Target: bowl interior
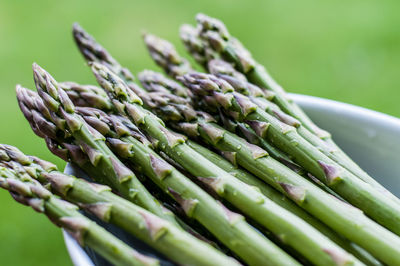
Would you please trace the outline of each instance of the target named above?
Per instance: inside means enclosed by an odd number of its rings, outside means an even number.
[[[400,119],[367,109],[348,104],[310,96],[298,95],[292,95],[293,98],[311,118],[318,125],[331,133],[334,140],[346,153],[368,173],[395,195],[400,197],[400,179],[399,175],[400,171]]]

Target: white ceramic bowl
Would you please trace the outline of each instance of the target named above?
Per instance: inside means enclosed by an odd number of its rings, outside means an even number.
[[[400,119],[370,110],[352,105],[316,97],[292,94],[292,97],[312,119],[316,124],[332,133],[334,139],[344,151],[360,165],[365,170],[388,189],[398,196],[400,196]],[[68,234],[64,232],[66,245],[74,265],[85,266],[94,265],[86,253]],[[75,174],[81,176],[77,170],[67,165],[65,172],[71,174]]]

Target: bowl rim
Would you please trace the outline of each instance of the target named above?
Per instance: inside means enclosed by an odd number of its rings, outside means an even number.
[[[314,106],[319,109],[326,110],[334,110],[335,112],[346,113],[350,113],[355,116],[365,119],[379,121],[379,124],[384,125],[400,132],[400,119],[393,116],[359,106],[319,97],[306,95],[289,93],[290,97],[297,103],[304,106]],[[62,231],[66,247],[73,264],[76,266],[95,266],[87,254],[70,234],[63,229]]]
[[[95,266],[94,264],[87,254],[84,250],[72,236],[66,230],[62,229],[62,233],[64,238],[65,246],[66,244],[67,251],[72,262],[74,266]]]
[[[392,126],[400,129],[400,118],[395,117],[387,114],[351,104],[324,98],[313,96],[299,94],[289,93],[290,97],[297,103],[304,106],[305,105],[318,107],[318,109],[331,110],[342,113],[352,113],[353,116],[357,116],[361,118],[369,118],[367,119],[378,121],[379,124],[391,125]]]

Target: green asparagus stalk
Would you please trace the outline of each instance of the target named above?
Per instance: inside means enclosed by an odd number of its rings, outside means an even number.
[[[136,126],[128,120],[123,117],[112,115],[109,116],[103,112],[99,110],[91,108],[77,108],[77,110],[85,119],[89,123],[96,129],[108,129],[101,132],[108,138],[109,146],[113,146],[115,153],[135,164],[139,164],[142,171],[148,176],[162,189],[167,192],[171,189],[175,191],[172,195],[176,193],[183,194],[178,190],[184,190],[188,196],[184,197],[199,200],[195,208],[203,208],[199,205],[205,206],[205,219],[201,217],[202,213],[186,213],[193,218],[200,221],[205,220],[206,221],[210,219],[210,210],[215,209],[215,206],[207,206],[208,201],[201,200],[209,196],[174,168],[162,159],[153,151],[148,146],[146,142],[141,145],[140,140],[136,137],[132,138],[116,133],[122,131],[124,135],[128,132],[133,132],[129,134],[138,135],[133,131],[137,130]],[[294,210],[295,214],[299,213],[304,216],[320,229],[342,245],[347,249],[358,254],[372,264],[378,263],[377,262],[350,245],[348,241],[345,241],[318,221],[307,214],[295,205],[286,199],[279,193],[275,190],[267,186],[259,180],[255,178],[253,179],[239,170],[228,169],[233,171],[240,176],[239,180],[244,179],[245,183],[255,187],[259,186],[262,193],[269,197],[272,197],[274,202],[277,201],[290,211]],[[154,166],[149,156],[164,162],[164,166],[172,171],[161,180],[154,174],[158,171],[153,170]],[[211,228],[219,227],[214,224]],[[126,151],[128,146],[131,151]],[[120,130],[125,126],[126,130]],[[187,184],[182,187],[182,183]],[[208,225],[203,223],[206,227]]]
[[[187,49],[197,61],[200,64],[212,74],[218,74],[225,79],[232,81],[229,76],[232,76],[241,81],[247,83],[247,77],[235,69],[230,65],[220,63],[225,61],[214,58],[219,58],[216,52],[209,48],[207,49],[208,45],[202,41],[199,35],[199,30],[190,25],[185,24],[180,28],[181,38]],[[302,129],[306,138],[310,139],[312,143],[323,150],[326,155],[336,159],[339,157],[338,162],[347,161],[343,164],[351,163],[349,169],[353,168],[362,171],[358,166],[351,162],[351,159],[346,156],[332,141],[328,132],[322,130],[314,125],[314,132],[320,138],[325,139],[327,143],[319,141],[316,137],[312,136],[308,130]],[[279,110],[281,108],[272,102],[276,95],[273,90],[265,89],[261,90],[258,89],[249,91],[257,96],[249,98],[258,106],[278,117],[290,121],[297,126],[301,125],[300,121]],[[360,176],[364,181],[373,185],[384,194],[398,202],[398,199],[371,177],[366,177],[363,172]],[[283,162],[288,160],[282,160],[282,153],[273,149],[273,145],[259,139],[257,144],[268,151],[273,157]],[[336,196],[339,196],[321,182],[315,182],[325,190]],[[248,52],[243,49],[240,43],[237,43],[238,51],[241,56],[245,56]],[[316,181],[317,179],[306,176],[308,179]],[[196,47],[195,52],[193,52],[193,45]],[[243,92],[249,93],[248,89]],[[251,143],[251,140],[247,138]]]
[[[298,120],[282,111],[276,104],[269,100],[270,97],[274,97],[274,95],[267,95],[268,91],[260,88],[248,82],[244,76],[233,68],[233,66],[225,61],[218,59],[214,59],[208,62],[208,68],[211,74],[223,79],[229,83],[236,91],[249,97],[250,100],[263,110],[276,118],[282,122],[295,127],[299,135],[316,147],[328,157],[343,166],[347,163],[343,163],[341,157],[341,152],[336,152],[334,147],[311,132],[305,127]],[[373,186],[384,195],[400,204],[399,199],[387,190],[380,184],[372,178],[372,181],[364,180]],[[269,143],[259,136],[255,136],[258,145],[265,149],[276,159],[282,158],[281,154],[272,150]],[[327,187],[323,186],[323,188],[333,194],[336,194]],[[254,134],[249,135],[253,136]]]
[[[107,68],[97,63],[92,63],[92,69],[99,83],[106,91],[121,115],[127,115],[137,126],[158,143],[157,146],[169,156],[175,160],[180,157],[182,162],[190,161],[186,165],[195,163],[194,170],[203,168],[202,161],[206,163],[211,163],[194,152],[188,157],[182,155],[192,150],[185,145],[183,136],[174,133],[165,128],[162,121],[141,106],[141,100],[131,91],[127,89],[125,83]],[[264,264],[291,265],[298,265],[295,261],[271,242],[253,229],[244,221],[243,217],[224,208],[226,213],[225,218],[228,222],[230,230],[222,231],[218,228],[214,228],[220,233],[224,233],[224,238],[215,234],[218,239],[246,262],[252,265]],[[196,205],[196,201],[192,202],[191,198],[186,198],[190,203],[188,207],[190,211],[197,211]],[[199,180],[207,184],[209,175],[201,175],[201,171],[196,171],[197,176],[206,176]],[[175,200],[179,200],[179,194],[176,194]],[[228,187],[227,192],[232,192]]]
[[[295,126],[299,127],[299,133],[328,156],[341,164],[351,170],[361,179],[375,187],[385,195],[398,203],[400,202],[398,198],[388,191],[379,183],[363,171],[349,158],[342,152],[332,140],[329,133],[319,128],[313,124],[314,132],[317,136],[313,135],[312,132],[302,125],[306,121],[298,120],[289,114],[292,113],[283,113],[280,107],[272,102],[276,97],[276,92],[273,90],[256,88],[254,85],[248,83],[246,76],[238,71],[233,69],[232,65],[228,65],[225,61],[219,59],[218,52],[213,50],[207,43],[202,42],[199,32],[199,30],[190,25],[183,25],[181,28],[181,38],[187,49],[191,53],[198,63],[204,66],[210,73],[214,74],[218,73],[220,77],[236,85],[234,89],[240,89],[247,94],[251,93],[250,99],[261,108],[282,120],[288,121]],[[267,142],[258,139],[258,145],[265,149],[275,158],[283,162],[288,160],[281,160],[283,154],[273,148],[273,146]],[[246,49],[244,49],[240,43],[234,40],[238,53],[242,57],[251,57]],[[315,182],[325,190],[336,196],[339,196],[326,186],[319,182]],[[240,88],[240,85],[244,82],[251,90]],[[288,100],[304,115],[305,115],[289,98]],[[212,43],[214,34],[210,34],[210,38],[209,42]],[[216,28],[224,26],[218,21]],[[229,76],[233,76],[236,80],[240,80],[239,84]],[[196,48],[196,52],[193,53],[193,44]],[[315,181],[318,179],[306,177]]]
[[[352,204],[363,210],[368,215],[389,229],[398,234],[400,233],[400,206],[395,201],[391,201],[371,185],[364,182],[342,167],[325,155],[299,135],[293,126],[288,122],[283,122],[270,115],[254,104],[245,95],[235,92],[231,85],[223,80],[211,75],[193,73],[185,75],[183,79],[186,85],[190,87],[199,97],[210,98],[215,101],[212,103],[225,110],[225,113],[238,120],[243,121],[250,125],[257,134],[261,137],[272,143],[285,152],[292,155],[295,161],[337,193]]]
[[[169,62],[177,62],[184,61],[180,59],[168,60],[169,57],[170,58],[176,57],[177,53],[171,52],[171,46],[168,47],[168,44],[165,49],[163,46],[165,46],[162,42],[152,41],[148,41],[152,39],[154,40],[156,38],[152,37],[151,39],[145,37],[147,45],[151,45],[153,43],[157,43],[160,45],[153,45],[154,49],[152,54],[160,55],[158,56],[159,60],[164,61],[167,65],[171,63]],[[168,68],[173,69],[182,69],[182,67],[174,67],[173,64],[175,63],[172,63],[170,67]],[[185,64],[177,64],[181,66]],[[175,56],[170,56],[170,54],[172,54]],[[167,59],[167,60],[163,59],[163,57]],[[175,72],[171,71],[169,72],[173,73]],[[186,67],[187,69],[187,65],[186,63]],[[177,75],[179,74],[175,74],[175,76]],[[171,75],[174,76],[174,74]],[[123,75],[122,78],[124,78]]]
[[[87,62],[97,62],[101,64],[106,66],[119,76],[126,84],[130,89],[136,92],[140,92],[141,88],[135,83],[135,79],[133,74],[128,69],[121,66],[111,55],[107,50],[103,47],[89,34],[78,24],[76,22],[73,26],[73,36],[75,40],[77,46],[83,56]]]
[[[177,224],[174,217],[171,212],[167,211],[146,189],[139,181],[136,177],[112,152],[107,146],[102,135],[86,124],[84,120],[74,112],[74,105],[68,97],[64,90],[60,88],[55,80],[44,70],[34,63],[33,69],[34,73],[35,83],[42,100],[36,96],[38,95],[17,85],[17,96],[21,109],[28,121],[37,121],[37,124],[42,124],[46,126],[50,137],[61,137],[74,139],[74,144],[79,146],[86,155],[91,165],[88,172],[92,178],[102,183],[109,185],[124,197],[131,201],[161,217]]]
[[[193,69],[187,61],[179,55],[175,48],[171,43],[156,36],[155,35],[147,34],[144,39],[151,56],[156,63],[169,75],[173,78],[186,74],[193,71]],[[144,71],[139,75],[139,79],[144,87],[149,91],[164,91],[164,87],[166,87],[176,95],[188,98],[190,95],[190,91],[184,93],[185,89],[178,84],[165,78],[161,74],[151,71]],[[237,130],[245,136],[250,142],[256,140],[257,144],[259,144],[271,154],[275,158],[291,166],[296,166],[289,157],[265,141],[260,138],[255,134],[251,134],[251,129],[246,128],[242,123],[230,120],[227,117],[226,121],[222,119],[222,121],[226,122],[226,126],[233,131]],[[241,80],[241,82],[247,81],[245,76],[236,71],[231,71],[229,76],[233,76]],[[187,38],[190,43],[193,43],[189,41],[197,36],[191,37],[190,31],[195,30],[186,24],[182,31],[187,31]],[[217,63],[212,64],[214,70],[227,72],[228,68],[227,66],[220,67]],[[175,69],[179,69],[179,71],[174,71]],[[180,62],[185,62],[184,64]]]
[[[256,86],[249,83],[244,75],[237,71],[228,63],[220,59],[214,59],[208,62],[208,68],[211,73],[216,74],[233,84],[232,86],[244,93],[252,95],[251,100],[265,110],[282,119],[289,121],[298,121],[290,117],[281,111],[277,105],[269,100],[275,95],[266,90],[264,92]],[[258,145],[264,149],[274,158],[308,179],[312,181],[329,193],[337,197],[341,198],[339,195],[317,179],[310,175],[305,173],[304,169],[292,161],[290,157],[260,137],[247,125],[231,119],[220,113],[219,117],[225,128],[246,138],[250,143]],[[193,71],[192,67],[186,62],[184,69],[180,63],[186,60],[181,57],[171,43],[156,36],[150,34],[151,38],[145,38],[145,42],[152,58],[165,72],[175,79],[179,76]],[[182,94],[183,89],[180,85],[165,78],[161,74],[151,71],[144,71],[139,75],[139,79],[144,87],[149,91],[165,91],[164,86],[175,95],[186,97],[190,96],[190,90]],[[189,25],[185,25],[181,30],[182,35],[187,36],[184,40],[188,41],[187,47],[194,42],[190,40],[197,38],[195,29]],[[179,68],[179,72],[170,71]],[[326,146],[323,142],[318,144]],[[169,59],[174,57],[174,61]]]
[[[119,77],[124,80],[126,84],[142,98],[147,97],[145,92],[135,84],[133,74],[127,69],[122,67],[108,52],[105,48],[95,41],[95,39],[82,29],[79,25],[75,24],[73,31],[76,42],[85,59],[89,61],[95,61],[110,66]],[[143,37],[146,45],[153,59],[168,73],[172,76],[176,77],[187,73],[193,71],[188,61],[181,57],[171,43],[154,35],[146,33]],[[148,80],[141,79],[142,84],[147,85],[146,88],[152,91],[165,90],[164,87],[171,91],[176,95],[190,99],[191,94],[190,91],[183,88],[178,84],[172,81],[167,80],[162,77],[154,75],[145,75]],[[75,88],[82,97],[93,94],[92,99],[104,96],[96,89],[85,86],[81,86],[81,88]],[[264,142],[270,153],[276,155],[280,160],[293,167],[296,167],[287,156],[284,155],[271,145]],[[94,107],[99,106],[99,104],[94,103]],[[157,85],[162,81],[162,86]],[[119,70],[124,68],[124,72]],[[100,104],[105,100],[101,100]]]
[[[375,265],[380,264],[376,259],[359,247],[340,237],[337,234],[296,205],[280,193],[252,175],[234,166],[236,165],[235,158],[226,153],[225,154],[232,162],[227,161],[220,156],[192,141],[187,141],[188,145],[209,160],[224,170],[235,176],[235,177],[251,186],[258,187],[264,195],[282,207],[295,214],[316,228],[338,244],[368,265]],[[183,93],[184,88],[179,84],[166,78],[159,73],[147,70],[140,72],[138,77],[145,89],[151,92],[160,92],[164,93],[168,92],[178,96],[178,93],[186,98],[188,93]],[[162,117],[168,111],[169,120],[176,115],[181,118],[181,114],[186,112],[184,108],[179,109],[180,104],[170,108],[163,107],[168,97],[156,95],[155,100],[148,104],[154,108],[158,107],[163,110],[160,114]],[[273,157],[287,166],[293,168],[298,167],[291,163],[290,159],[277,152],[279,154]],[[148,40],[147,45],[153,45]],[[246,135],[251,134],[256,134],[254,133],[246,133]],[[156,101],[160,99],[163,103]],[[166,57],[165,61],[169,60]]]
[[[236,215],[225,209],[225,218],[228,222],[229,226],[229,230],[224,231],[225,237],[224,241],[220,240],[250,264],[255,265],[264,263],[265,264],[286,265],[284,264],[297,265],[297,262],[295,261],[271,242],[256,231],[241,219],[241,215]],[[157,126],[161,125],[159,120],[157,118]],[[128,93],[132,96],[134,95],[129,89]],[[58,91],[62,91],[59,87]],[[114,106],[116,103],[114,100]]]
[[[10,165],[14,171],[27,174],[43,184],[48,184],[53,192],[65,199],[80,206],[103,221],[112,223],[120,227],[151,246],[162,253],[175,262],[184,265],[222,265],[239,265],[236,261],[224,255],[210,246],[178,228],[169,222],[160,218],[140,207],[112,193],[110,188],[106,186],[93,183],[59,172],[55,166],[48,162],[35,157],[29,156],[28,157],[18,150],[12,149],[12,156],[14,157],[9,159],[15,164]],[[20,164],[19,158],[25,158],[24,164]],[[8,150],[2,149],[6,154]]]
[[[77,206],[57,198],[37,181],[25,173],[18,172],[9,167],[9,163],[6,159],[13,160],[19,160],[26,166],[30,163],[31,159],[25,156],[21,158],[15,158],[20,155],[15,152],[15,148],[7,145],[0,145],[2,162],[0,168],[0,186],[5,189],[10,191],[10,193],[15,200],[25,205],[30,206],[37,212],[45,214],[53,223],[69,232],[77,241],[82,246],[90,247],[115,265],[159,265],[159,261],[141,254],[128,246],[101,227],[78,212]]]
[[[175,102],[171,104],[166,101],[154,104],[158,109],[154,111],[170,125],[184,133],[189,137],[200,138],[208,144],[219,150],[229,159],[236,162],[268,183],[272,186],[286,195],[301,207],[347,238],[358,244],[371,252],[379,253],[387,251],[383,246],[391,247],[391,242],[400,240],[397,236],[393,234],[364,216],[360,210],[325,193],[306,180],[272,158],[263,150],[257,146],[251,144],[222,128],[217,125],[210,115],[203,112],[198,112],[197,118],[186,119],[183,115],[180,120],[176,118],[172,120],[168,113],[163,112],[165,104],[177,110],[182,110],[181,103]],[[376,252],[375,247],[375,241],[383,241],[382,250]],[[364,242],[365,238],[371,239],[369,243]],[[386,254],[381,254],[380,257],[386,257]],[[187,104],[184,109],[191,108]],[[157,97],[163,99],[169,99],[166,97]],[[170,97],[169,102],[174,98]],[[384,235],[384,240],[380,238]],[[362,227],[364,230],[357,229]]]
[[[223,157],[195,142],[189,140],[187,142],[189,146],[209,160],[211,161],[224,170],[230,173],[237,178],[251,186],[259,188],[261,193],[282,207],[286,209],[304,220],[350,253],[354,255],[364,263],[367,265],[383,265],[367,252],[357,245],[340,236],[314,217],[298,206],[285,196],[248,172],[236,166]]]
[[[249,81],[267,90],[271,91],[275,94],[271,101],[276,103],[282,111],[300,121],[301,123],[309,132],[303,132],[311,139],[311,135],[308,133],[313,133],[324,141],[325,145],[319,148],[329,154],[336,161],[352,173],[378,189],[392,199],[399,203],[400,201],[373,178],[364,171],[335,144],[329,133],[321,129],[311,121],[311,119],[289,98],[284,90],[269,74],[266,69],[254,60],[249,52],[238,40],[231,36],[222,22],[216,19],[207,16],[200,13],[197,17],[198,24],[197,33],[197,38],[204,40],[203,52],[205,60],[215,58],[217,54],[234,65],[236,69],[245,74]],[[215,55],[212,58],[209,54]]]
[[[102,129],[102,133],[107,137],[108,144],[112,147],[113,151],[121,157],[136,166],[161,189],[175,199],[183,210],[186,216],[197,221],[217,237],[226,238],[227,233],[220,231],[227,230],[231,230],[230,222],[226,218],[227,209],[220,204],[198,186],[163,159],[148,146],[146,142],[143,143],[139,138],[135,137],[137,129],[135,125],[127,118],[116,115],[108,115],[99,110],[91,108],[77,108],[78,112],[95,128]]]
[[[82,150],[78,145],[72,144],[65,140],[56,137],[51,138],[49,137],[48,124],[41,123],[41,119],[35,119],[31,120],[28,120],[32,128],[36,134],[44,139],[49,150],[55,155],[59,157],[65,161],[70,162],[75,164],[88,173],[92,174],[98,172],[100,170],[93,166],[90,162],[88,157]],[[198,232],[186,224],[177,217],[176,218],[178,223],[173,223],[180,226],[186,231],[190,233],[201,240],[205,241],[208,243],[215,245],[214,243],[198,233]],[[138,132],[130,131],[138,138],[142,138],[142,142],[148,140],[143,136],[139,134],[135,134]],[[83,97],[88,97],[89,99],[93,99],[92,95],[89,95],[85,93]],[[83,103],[82,99],[77,101],[78,104]],[[165,209],[164,213],[170,213],[168,209]],[[104,98],[105,102],[109,100],[107,96]],[[74,88],[81,91],[82,87],[78,89],[75,85]],[[101,168],[98,175],[102,175]],[[90,94],[94,92],[93,90],[90,90]],[[27,118],[31,119],[28,114]],[[35,93],[29,91],[34,95]],[[96,88],[99,90],[101,88]],[[101,89],[103,92],[105,91]]]
[[[189,91],[185,93],[185,88],[173,81],[166,78],[161,74],[153,71],[146,70],[139,73],[139,79],[144,87],[151,92],[171,92],[175,95],[179,95],[187,98]],[[99,99],[99,103],[93,102],[92,107],[98,107],[106,112],[112,111],[107,106],[113,105],[105,94],[103,90],[94,86],[89,86],[95,88],[91,89],[86,85],[81,85],[74,83],[74,87],[71,87],[71,94],[75,95],[80,92],[80,99],[72,98],[71,99],[75,105],[79,106],[88,107],[88,102],[92,99]],[[268,153],[270,154],[276,159],[286,165],[293,170],[297,172],[301,172],[297,165],[291,162],[290,158],[277,151],[275,157],[271,153],[267,148]],[[288,201],[284,197],[280,196],[273,199],[280,205],[283,203],[282,207],[285,207]],[[250,138],[253,139],[257,137],[255,133],[250,129],[246,128],[247,133],[244,135],[248,136],[250,134],[255,135]],[[141,137],[143,142],[147,140],[140,135],[140,134],[136,137]],[[301,209],[292,203],[288,203],[294,206],[301,211]],[[257,179],[258,184],[266,185]],[[325,186],[317,179],[316,181],[322,185]],[[226,169],[220,166],[220,167],[229,172],[231,171]],[[131,131],[134,135],[137,131]],[[335,192],[330,191],[331,195]],[[100,89],[103,92],[98,93]],[[86,122],[90,124],[90,120]],[[78,91],[75,94],[74,90]],[[299,215],[302,219],[303,216]],[[132,122],[130,126],[133,126]],[[95,125],[91,125],[96,128]],[[101,132],[100,129],[97,130]]]
[[[163,126],[159,119],[144,109],[132,98],[128,94],[129,90],[122,80],[105,67],[94,62],[91,67],[100,85],[106,90],[110,98],[114,101],[119,100],[119,108],[120,112],[129,116],[134,123],[152,137],[158,141],[157,147],[205,184],[209,186],[213,191],[269,230],[273,231],[286,244],[295,248],[305,256],[316,263],[336,264],[338,260],[327,251],[326,245],[330,246],[329,250],[334,250],[343,260],[358,264],[357,260],[323,235],[296,216],[277,205],[263,195],[257,190],[243,183],[197,153],[186,144],[184,139]],[[191,116],[191,113],[183,111],[183,115]],[[320,254],[317,259],[316,254]]]
[[[257,146],[252,145],[212,123],[203,118],[190,124],[186,122],[179,125],[183,130],[190,128],[192,133],[200,136],[218,149],[235,154],[237,162],[243,167],[287,195],[291,199],[336,231],[367,250],[383,261],[394,259],[392,255],[400,252],[391,243],[400,241],[399,237],[375,223],[365,217],[359,209],[351,206],[324,193],[301,177],[268,156],[266,152]],[[201,93],[210,95],[208,90],[216,90],[222,88],[224,92],[212,94],[225,97],[219,98],[219,102],[229,105],[230,101],[224,101],[226,95],[230,94],[233,90],[228,83],[211,75],[197,73],[185,76],[185,82],[195,94]],[[360,193],[358,189],[365,189],[373,194],[372,187],[356,178],[350,185],[361,181],[360,187],[355,187],[354,194]],[[263,123],[258,127],[254,127],[255,131],[261,135],[266,131],[271,132],[272,125],[262,127]],[[279,133],[290,126],[278,121]],[[364,204],[365,209],[371,212],[370,206],[366,206],[372,199],[368,199]],[[393,203],[385,199],[384,205]],[[287,145],[294,148],[298,147],[291,143]],[[232,95],[231,99],[234,104],[236,100]],[[210,77],[214,82],[205,81]],[[281,135],[288,136],[291,131]],[[389,248],[395,248],[387,254]],[[382,244],[377,248],[377,241]],[[246,97],[241,94],[240,99]],[[371,241],[364,241],[367,237]],[[324,165],[329,171],[328,165]],[[378,193],[378,199],[382,195]],[[335,221],[331,221],[335,215]],[[383,209],[378,206],[379,211]],[[242,101],[241,106],[245,107]],[[310,145],[312,149],[316,148]],[[340,219],[341,223],[337,224]],[[391,218],[395,219],[395,215]]]

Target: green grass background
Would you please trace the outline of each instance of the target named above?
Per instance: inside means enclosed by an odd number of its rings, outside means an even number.
[[[144,68],[155,68],[146,51],[141,39],[141,33],[144,29],[169,39],[183,52],[178,36],[178,26],[185,22],[194,23],[194,15],[200,11],[220,18],[227,24],[232,34],[238,37],[253,53],[256,59],[265,64],[271,73],[288,91],[324,97],[359,105],[400,117],[400,31],[399,1],[354,0],[348,1],[290,1],[286,0],[232,1],[227,0],[187,1],[150,0],[144,1],[32,1],[0,0],[0,119],[1,125],[0,142],[15,145],[25,152],[56,162],[62,169],[64,164],[47,151],[42,140],[34,136],[19,110],[15,98],[14,89],[16,82],[33,89],[31,65],[35,61],[48,70],[58,80],[71,80],[88,83],[95,81],[77,50],[71,37],[71,24],[77,21],[90,32],[124,65],[136,72]],[[60,231],[42,216],[14,202],[6,192],[0,191],[0,249],[1,265],[71,265],[65,249]]]

